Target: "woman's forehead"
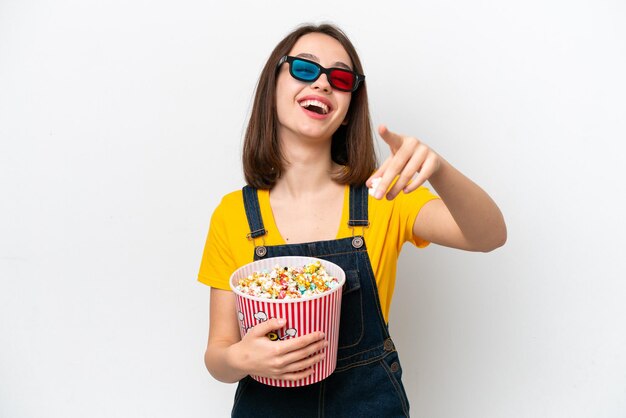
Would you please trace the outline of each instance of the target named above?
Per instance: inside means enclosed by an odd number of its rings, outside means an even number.
[[[289,53],[292,56],[297,56],[318,62],[325,66],[346,66],[352,69],[352,62],[347,52],[341,43],[336,39],[323,33],[309,33],[300,37],[296,42]]]

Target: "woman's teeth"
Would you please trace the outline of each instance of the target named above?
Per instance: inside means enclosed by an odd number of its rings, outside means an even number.
[[[326,114],[330,111],[329,110],[328,106],[320,101],[316,100],[304,100],[298,104],[308,110],[321,114]]]

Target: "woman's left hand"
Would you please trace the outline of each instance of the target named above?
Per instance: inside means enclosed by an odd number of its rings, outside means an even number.
[[[372,188],[372,180],[380,178],[375,193],[375,198],[381,199],[396,177],[398,177],[394,185],[386,194],[387,200],[392,200],[403,190],[405,194],[414,191],[433,175],[439,168],[441,163],[439,155],[419,140],[413,137],[403,136],[390,131],[385,125],[380,125],[378,131],[383,140],[390,146],[391,154],[374,174],[367,181],[368,187]]]

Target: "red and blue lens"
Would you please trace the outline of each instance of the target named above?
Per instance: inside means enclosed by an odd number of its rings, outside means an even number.
[[[287,56],[283,56],[277,65],[279,66],[286,62],[289,63],[289,72],[292,77],[300,81],[309,82],[313,82],[319,78],[322,74],[326,74],[330,85],[335,89],[347,92],[354,92],[358,87],[360,83],[366,77],[347,69],[334,67],[332,68],[325,68],[316,62],[297,57]]]

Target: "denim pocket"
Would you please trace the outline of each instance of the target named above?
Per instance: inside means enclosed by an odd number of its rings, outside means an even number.
[[[344,286],[342,297],[340,322],[339,343],[339,348],[347,348],[355,345],[359,343],[363,336],[364,324],[363,325],[362,294],[360,284],[359,275],[357,270],[349,270],[344,272],[346,273],[346,282]]]

